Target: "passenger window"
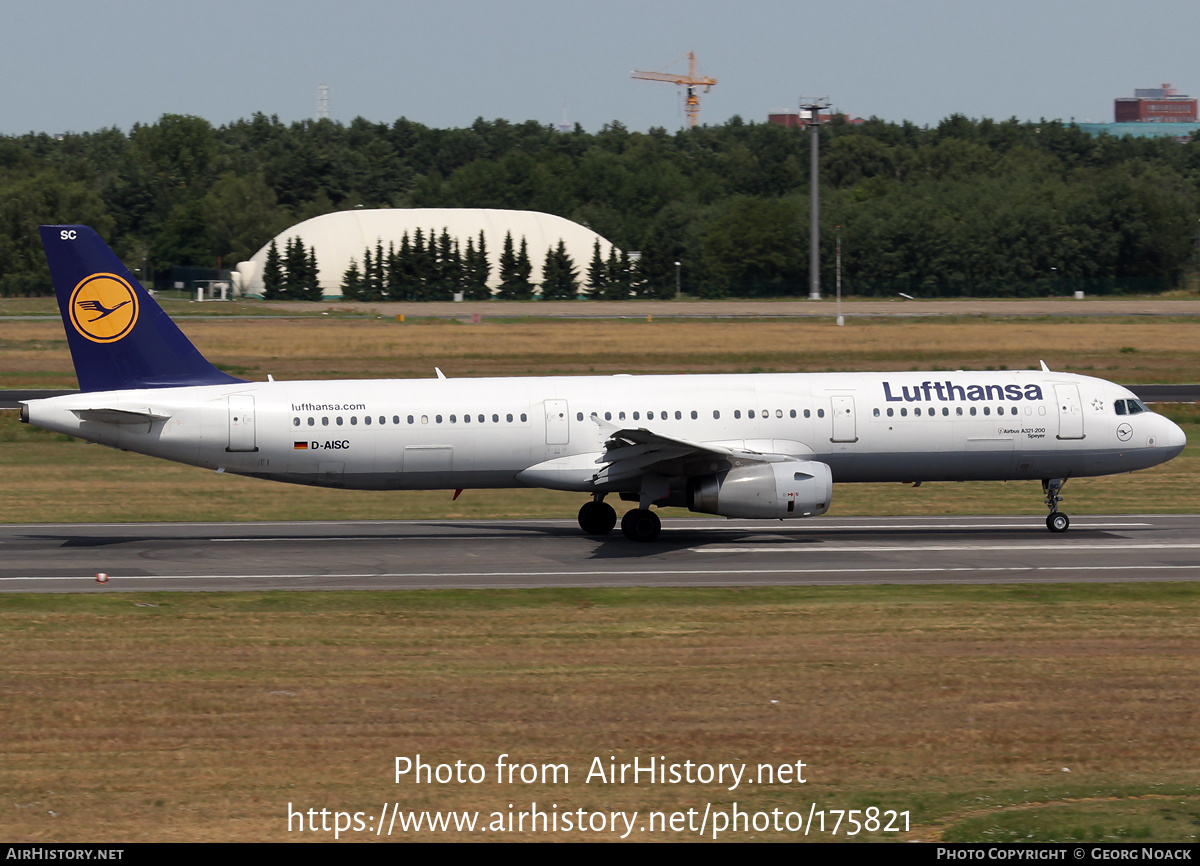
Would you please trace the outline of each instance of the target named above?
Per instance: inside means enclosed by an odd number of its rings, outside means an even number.
[[[681,420],[682,416],[681,412],[677,409],[674,414],[676,420]]]
[[[612,415],[610,411],[606,411],[604,414],[604,417],[606,421],[611,421],[612,419]]]
[[[635,421],[640,419],[639,411],[635,411],[632,413],[632,417]]]
[[[736,410],[735,409],[734,414],[735,419],[740,419],[741,417],[741,412],[740,410]]]
[[[393,424],[399,424],[399,416],[393,416]],[[409,415],[408,418],[408,423],[413,423],[413,416]]]
[[[901,416],[903,417],[907,417],[907,409],[906,407],[902,407],[900,411]]]
[[[301,422],[299,417],[295,417],[293,422],[293,426],[300,426]]]
[[[626,416],[624,411],[620,411],[618,414],[618,419],[623,421],[624,419],[625,421]]]
[[[811,417],[811,410],[805,408],[804,412],[804,416],[806,419]]]
[[[350,422],[352,427],[353,426],[357,426],[357,416],[351,416]]]
[[[985,406],[984,408],[983,406],[983,413],[986,417],[990,415],[990,407]]]
[[[776,418],[781,418],[783,417],[783,413],[781,409],[777,409],[776,412]]]
[[[493,423],[498,423],[499,421],[499,415],[497,414],[493,414],[492,419]]]
[[[748,418],[750,419],[754,419],[755,417],[755,411],[753,410],[748,410]]]
[[[916,407],[915,409],[914,407],[914,416],[920,417],[922,413],[920,408]]]
[[[343,424],[343,417],[341,416],[337,416],[336,421],[337,426],[342,426]]]
[[[407,419],[407,423],[410,425],[414,423],[414,416],[408,414]],[[398,423],[398,417],[393,419]],[[425,423],[424,415],[422,423]]]
[[[456,415],[452,414],[449,417],[449,422],[453,424],[454,423],[456,423]]]
[[[942,410],[942,414],[943,416],[947,416],[949,415],[949,411],[948,407],[943,407]]]
[[[471,419],[471,418],[470,414],[464,414],[463,419],[464,423],[470,423]]]
[[[880,411],[878,407],[874,408],[873,413],[874,417],[880,417]]]
[[[386,425],[386,416],[379,416],[378,421],[380,425]],[[411,416],[409,416],[409,423],[411,423]],[[398,423],[398,416],[396,420]]]
[[[825,414],[823,408],[817,410],[817,414],[818,418],[823,418]]]
[[[322,419],[322,426],[328,426],[329,424],[329,420],[327,416],[323,416]]]
[[[796,419],[797,414],[795,409],[791,409],[789,417],[794,419],[795,417]]]
[[[1018,414],[1018,410],[1015,406],[1010,408],[1010,415],[1014,415],[1014,416]]]
[[[655,416],[653,411],[650,411],[646,413],[646,415],[648,420],[653,420]]]
[[[478,414],[477,419],[478,423],[484,423],[485,421],[485,416],[482,414]]]
[[[578,421],[582,422],[584,417],[582,412],[577,412],[577,421]]]
[[[308,426],[312,427],[315,423],[315,419],[312,417],[308,417],[307,422]]]
[[[506,415],[506,419],[509,423],[513,422],[514,418],[512,414],[510,413]]]
[[[963,415],[963,409],[960,405],[960,407],[956,407],[956,415],[961,416]]]
[[[437,424],[441,424],[443,420],[443,416],[439,414],[435,416],[435,420]]]
[[[970,415],[972,416],[976,416],[977,412],[977,407],[972,406],[971,408],[970,406]]]
[[[714,409],[713,414],[714,419],[720,419],[720,412],[719,410],[715,410]]]
[[[427,415],[422,415],[421,418],[421,423],[423,424],[427,424],[429,423],[429,419]]]
[[[692,410],[690,414],[691,415],[691,419],[695,420],[699,417],[697,412],[698,411]]]
[[[894,409],[890,407],[889,406],[886,413],[888,417],[893,417],[894,415]]]
[[[526,413],[521,413],[520,418],[521,422],[525,422],[527,421],[527,417]]]

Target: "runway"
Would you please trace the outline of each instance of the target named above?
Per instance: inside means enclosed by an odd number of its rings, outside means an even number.
[[[617,532],[602,539],[583,536],[574,521],[558,520],[164,524],[9,525],[0,528],[0,592],[244,591],[253,590],[361,590],[570,587],[1030,583],[1169,581],[1200,581],[1200,516],[1190,515],[1090,515],[1073,517],[1071,529],[1063,535],[1049,534],[1040,517],[980,517],[820,518],[792,523],[667,517],[660,540],[649,544],[630,543]],[[110,575],[107,583],[97,583],[96,573]]]

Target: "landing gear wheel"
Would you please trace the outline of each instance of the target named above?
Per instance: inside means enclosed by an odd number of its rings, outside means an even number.
[[[1058,510],[1058,504],[1062,501],[1061,490],[1066,482],[1066,478],[1052,478],[1043,480],[1042,484],[1045,495],[1045,503],[1050,511],[1045,523],[1050,532],[1061,533],[1066,531],[1070,524],[1068,516]]]
[[[623,534],[632,541],[649,542],[657,538],[661,530],[661,522],[658,515],[648,509],[634,509],[625,513],[621,521]]]
[[[1065,532],[1068,528],[1070,524],[1069,517],[1064,513],[1056,511],[1047,516],[1046,523],[1047,527],[1051,532],[1060,533]]]
[[[613,529],[616,523],[616,513],[612,506],[600,501],[586,502],[579,510],[578,517],[579,524],[584,533],[590,535],[606,535]]]

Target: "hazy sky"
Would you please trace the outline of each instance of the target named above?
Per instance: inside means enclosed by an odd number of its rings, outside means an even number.
[[[164,113],[196,114],[218,125],[261,111],[287,122],[315,116],[318,84],[330,86],[332,118],[346,123],[357,116],[388,123],[402,116],[435,127],[465,127],[477,117],[579,123],[590,132],[615,119],[631,129],[683,126],[682,87],[630,79],[631,69],[658,69],[695,50],[702,72],[720,81],[702,101],[701,122],[721,123],[734,115],[761,122],[773,110],[795,108],[800,96],[826,96],[848,114],[933,125],[952,112],[975,117],[1112,121],[1112,99],[1169,81],[1185,93],[1200,94],[1200,4],[1195,0],[910,0],[828,0],[819,4],[792,0],[435,0],[286,0],[193,0],[184,4],[167,0],[0,0],[0,133],[87,131],[154,121]]]

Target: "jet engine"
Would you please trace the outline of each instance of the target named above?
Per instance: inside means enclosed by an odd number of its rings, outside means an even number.
[[[689,479],[687,490],[688,508],[693,511],[738,518],[787,519],[820,515],[828,510],[832,493],[831,467],[821,462],[788,460],[774,463],[762,463],[740,466],[717,474]]]

